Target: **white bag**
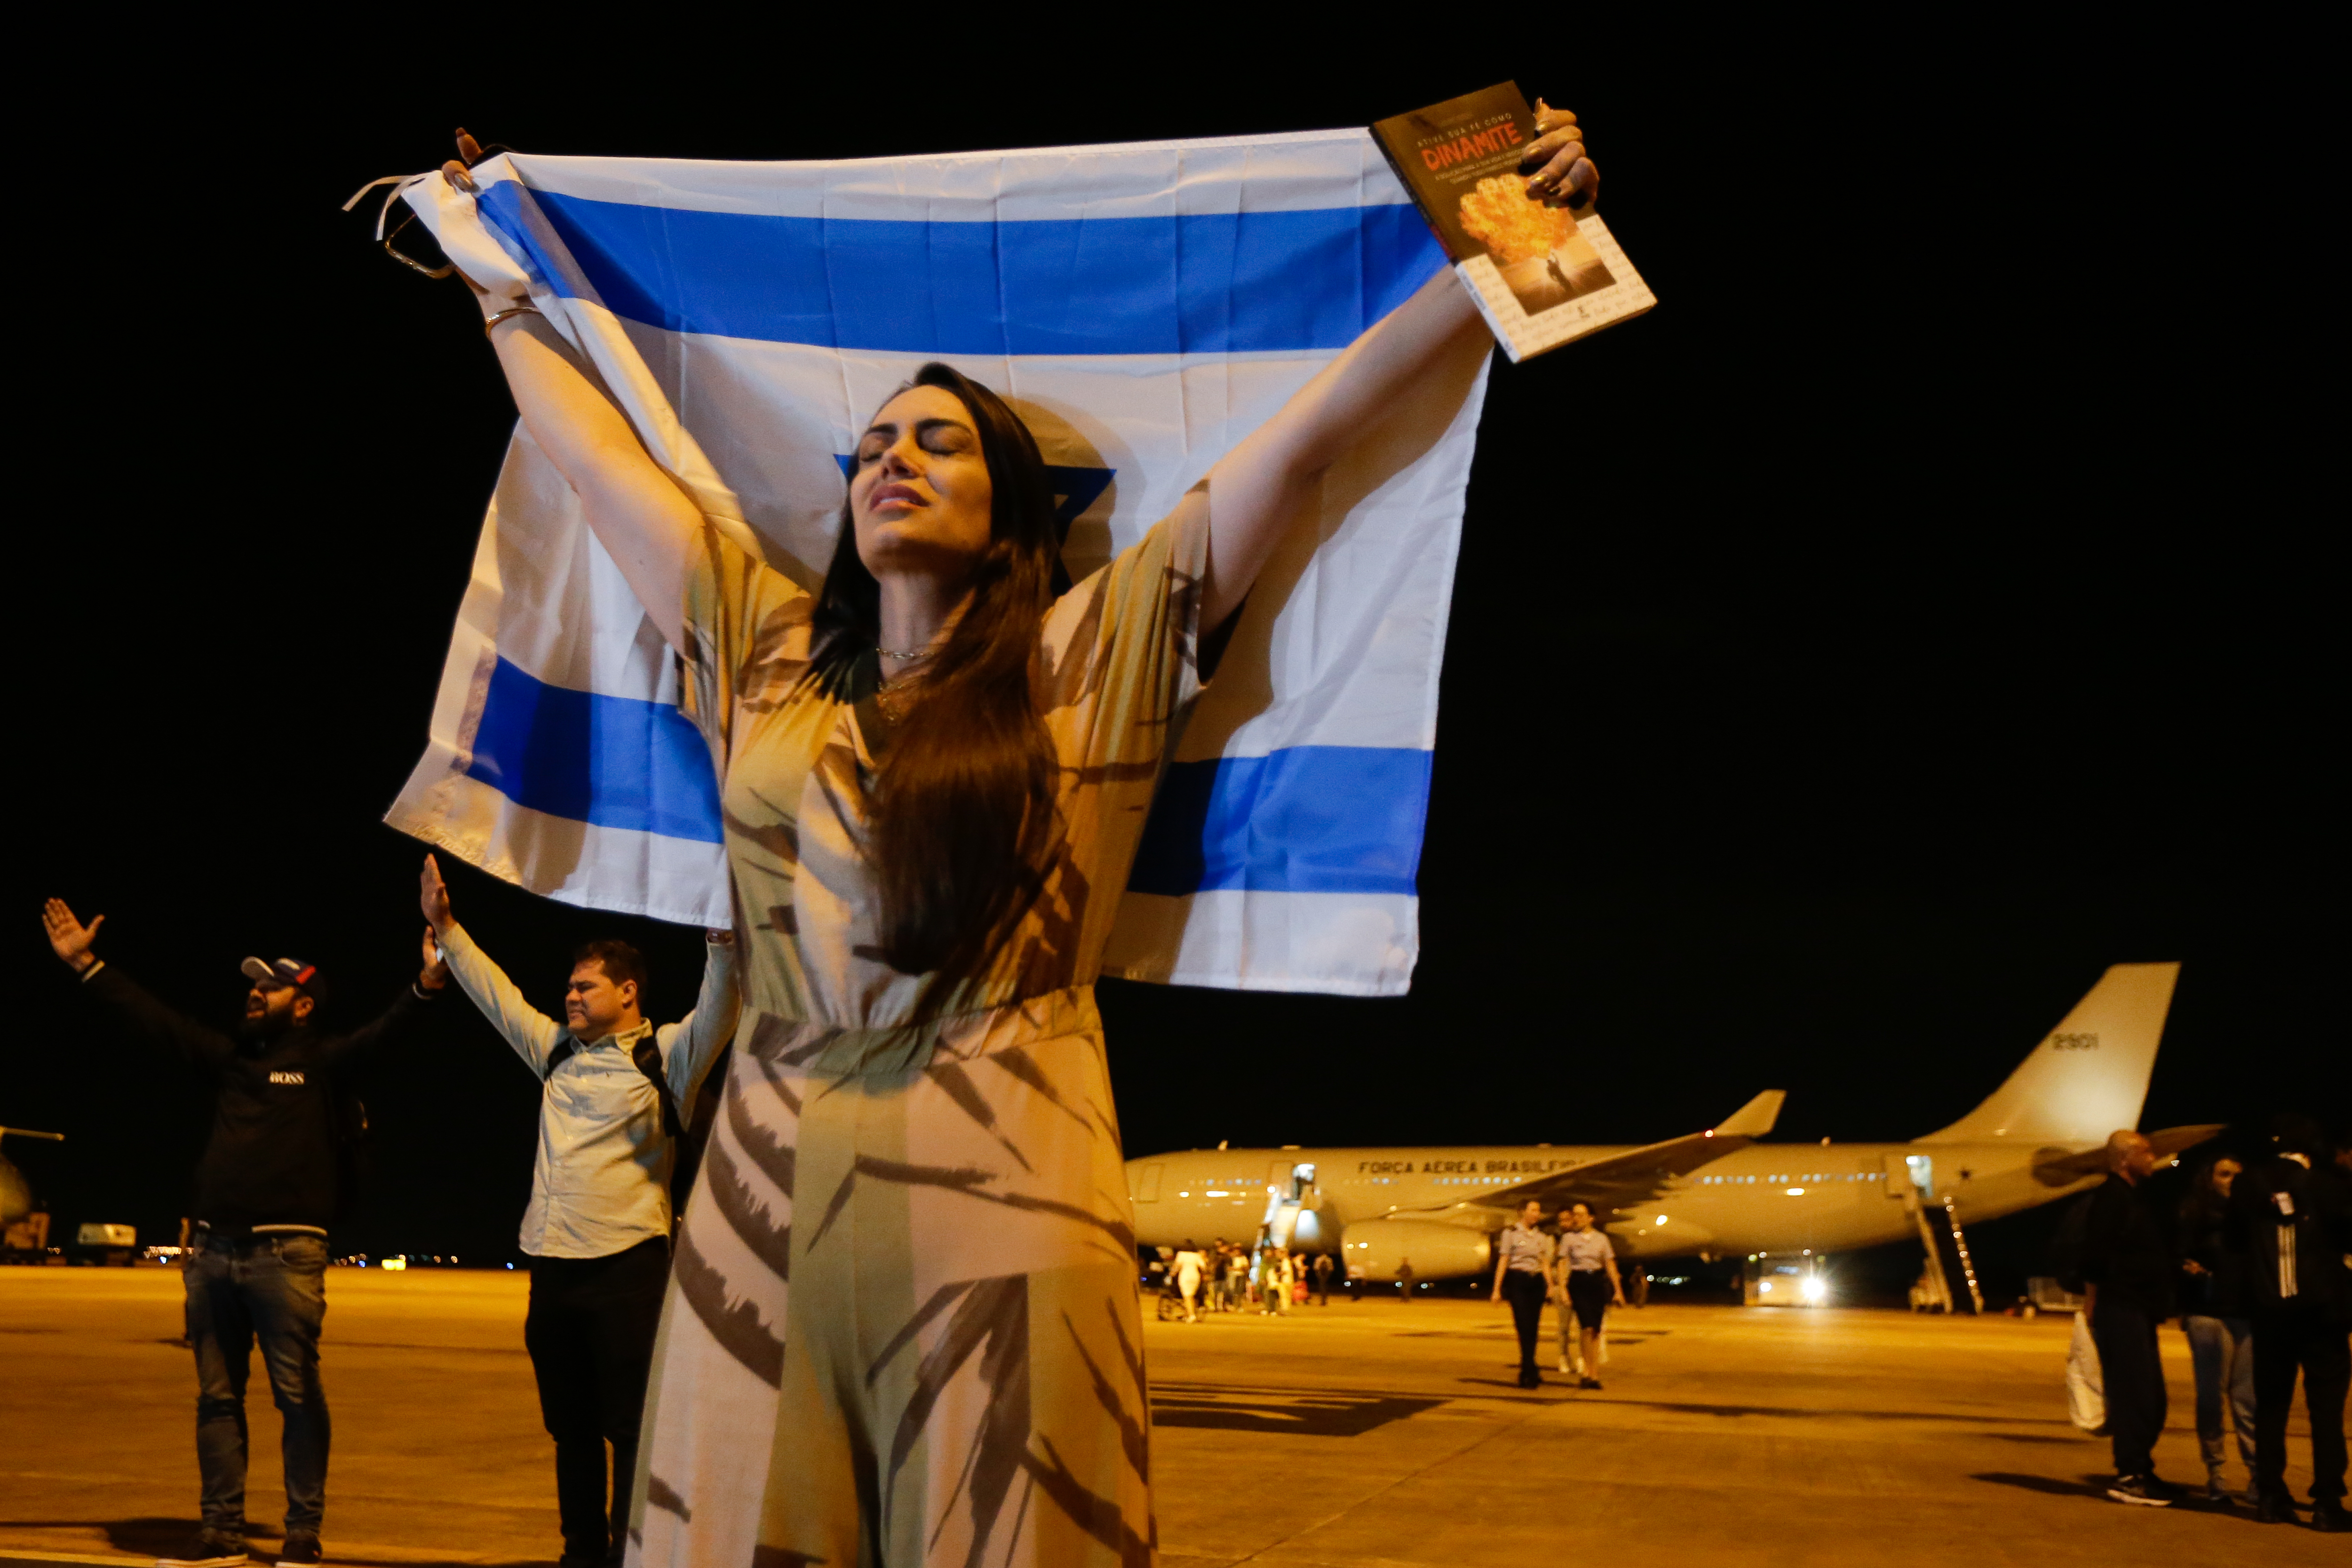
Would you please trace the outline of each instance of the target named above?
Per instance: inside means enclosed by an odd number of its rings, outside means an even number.
[[[2095,1435],[2105,1432],[2105,1419],[2102,1376],[2097,1352],[2085,1314],[2075,1313],[2066,1367],[2065,1379],[2072,1423],[2085,1433]]]

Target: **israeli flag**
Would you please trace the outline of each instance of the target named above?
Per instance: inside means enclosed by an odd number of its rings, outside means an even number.
[[[536,307],[591,363],[654,455],[731,537],[813,589],[832,554],[849,458],[866,420],[924,362],[941,359],[1003,395],[1032,427],[1054,472],[1077,580],[1139,539],[1230,447],[1446,261],[1367,132],[1346,132],[846,162],[715,163],[500,154],[474,171],[478,195],[427,174],[402,193],[469,277]],[[1481,351],[1408,396],[1331,475],[1257,586],[1162,781],[1108,957],[1107,973],[1168,983],[1370,995],[1403,993],[1418,953],[1415,882],[1429,791],[1439,671],[1459,529],[1488,357]],[[716,786],[703,741],[677,710],[677,668],[547,460],[518,429],[491,502],[438,693],[428,748],[386,820],[501,878],[560,900],[693,924],[732,922]]]

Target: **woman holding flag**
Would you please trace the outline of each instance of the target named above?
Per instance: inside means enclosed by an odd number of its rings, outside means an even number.
[[[559,334],[523,300],[475,290],[528,434],[577,494],[587,521],[683,666],[684,710],[708,740],[718,775],[737,906],[744,1008],[737,1058],[678,1247],[647,1406],[634,1531],[643,1563],[1148,1563],[1155,1553],[1132,1223],[1092,985],[1170,740],[1250,587],[1326,471],[1416,381],[1482,347],[1488,331],[1449,268],[1343,351],[1132,548],[1073,588],[1036,441],[1001,397],[946,364],[927,364],[876,413],[857,442],[835,555],[814,595],[750,554],[708,521]],[[1583,205],[1598,185],[1571,115],[1552,115],[1526,162],[1529,198]]]

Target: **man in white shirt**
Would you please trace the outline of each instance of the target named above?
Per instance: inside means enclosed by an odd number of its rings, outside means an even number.
[[[592,942],[576,953],[565,996],[564,1025],[537,1011],[454,920],[448,892],[429,854],[421,875],[421,903],[454,978],[544,1085],[531,1199],[521,1226],[520,1247],[531,1260],[530,1299],[525,1329],[547,1430],[554,1440],[563,1568],[598,1568],[623,1559],[640,1418],[668,1268],[672,1218],[669,1184],[683,1118],[719,1048],[732,1037],[739,1008],[731,932],[709,931],[705,973],[696,1009],[678,1023],[656,1028],[642,1015],[645,962],[626,942]],[[611,1445],[611,1488],[606,1488],[606,1443]]]

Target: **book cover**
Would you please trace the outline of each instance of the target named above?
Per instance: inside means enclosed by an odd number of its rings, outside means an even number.
[[[1517,165],[1538,136],[1536,118],[1515,82],[1507,82],[1378,122],[1371,128],[1377,142],[1442,244],[1496,337],[1515,363],[1648,310],[1656,301],[1596,213],[1580,214],[1529,199]]]

